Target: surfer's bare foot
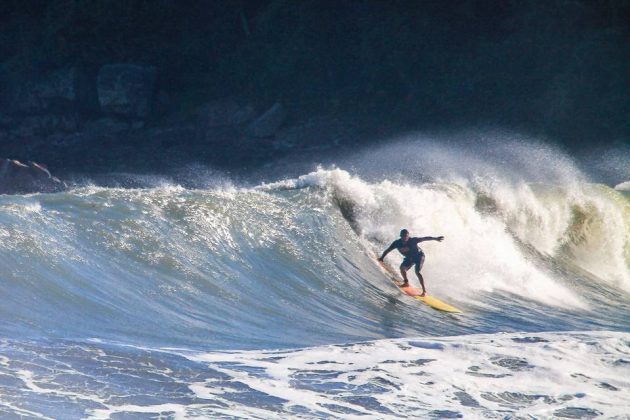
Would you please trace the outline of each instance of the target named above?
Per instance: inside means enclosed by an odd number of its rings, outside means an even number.
[[[402,287],[408,287],[409,285],[409,283],[408,282],[404,282],[399,286]]]
[[[420,297],[425,297],[426,295],[426,291],[423,291],[421,295],[420,293]]]

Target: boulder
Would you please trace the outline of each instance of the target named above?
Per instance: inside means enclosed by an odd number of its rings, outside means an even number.
[[[255,117],[255,111],[253,107],[249,105],[245,105],[241,104],[235,100],[230,98],[230,99],[217,100],[209,102],[199,107],[196,112],[200,126],[208,128],[243,124],[251,120]]]
[[[73,132],[77,131],[79,125],[77,116],[73,114],[58,115],[54,114],[49,114],[47,115],[40,115],[28,116],[20,120],[15,128],[10,131],[15,135],[21,137],[36,136],[40,135],[45,136],[58,132]]]
[[[329,149],[343,145],[349,144],[353,139],[358,137],[354,123],[347,121],[343,121],[332,116],[323,116],[319,117],[314,117],[301,121],[297,121],[290,125],[284,127],[277,132],[274,143],[277,150],[297,150],[308,151]]]
[[[99,71],[97,81],[98,100],[102,111],[107,114],[121,116],[129,118],[145,118],[150,114],[157,73],[155,67],[126,64],[110,64],[102,67]]]
[[[247,132],[250,136],[263,138],[268,137],[272,137],[284,123],[286,119],[286,113],[284,108],[281,103],[277,103],[251,123],[248,127]]]
[[[0,194],[21,194],[41,192],[57,192],[66,189],[67,185],[52,175],[44,166],[34,162],[29,162],[25,164],[17,160],[5,159],[0,159]]]
[[[150,138],[150,142],[159,147],[163,147],[167,148],[184,145],[188,142],[191,143],[196,143],[198,135],[193,125],[183,124],[182,125],[162,127],[158,127],[147,131],[146,136]]]
[[[59,69],[36,77],[32,77],[17,84],[9,93],[9,111],[14,114],[40,114],[50,112],[59,113],[84,109],[87,105],[91,92],[87,75],[76,67]]]
[[[127,131],[130,129],[129,123],[113,118],[106,117],[95,120],[88,121],[84,126],[84,132],[92,134],[115,134]]]

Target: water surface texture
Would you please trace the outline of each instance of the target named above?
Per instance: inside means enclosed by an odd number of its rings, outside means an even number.
[[[337,165],[245,184],[208,180],[204,188],[187,188],[164,179],[141,188],[80,186],[63,193],[0,197],[0,416],[11,418],[313,418],[488,417],[628,418],[630,412],[630,200],[623,179],[611,186],[601,182],[604,164],[598,159],[595,177],[587,165],[560,151],[531,142],[512,141],[460,144],[407,139],[338,160]],[[429,292],[463,310],[463,315],[442,314],[399,292],[374,260],[404,226],[415,236],[445,236],[445,241],[421,244],[427,257],[423,271]],[[614,161],[627,175],[630,155]],[[402,258],[393,251],[386,260],[396,267]]]

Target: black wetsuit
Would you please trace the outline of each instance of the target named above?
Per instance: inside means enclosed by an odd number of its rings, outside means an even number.
[[[401,239],[395,240],[383,254],[382,258],[388,253],[394,249],[396,249],[405,257],[401,265],[401,267],[409,268],[415,264],[416,266],[416,271],[420,271],[424,262],[425,256],[422,250],[417,247],[419,243],[428,239],[426,238],[410,237],[405,244]]]

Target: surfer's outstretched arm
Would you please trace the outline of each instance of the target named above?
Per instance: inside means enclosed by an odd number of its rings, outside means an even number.
[[[382,253],[381,257],[378,258],[379,261],[383,261],[386,255],[394,249],[396,248],[395,243],[396,245],[396,241],[395,241]]]
[[[432,240],[441,242],[444,238],[444,236],[434,237],[426,236],[428,237],[421,237],[416,239],[419,239],[419,242],[427,241],[431,241]]]

